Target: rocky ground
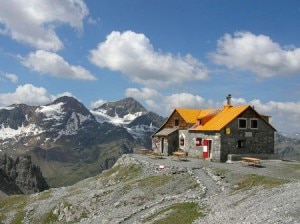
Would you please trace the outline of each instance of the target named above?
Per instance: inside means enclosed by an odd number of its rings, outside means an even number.
[[[132,154],[122,156],[113,168],[95,177],[87,179],[69,187],[58,188],[27,196],[18,196],[8,197],[0,201],[0,223],[113,223],[149,223],[248,223],[300,223],[300,164],[296,162],[278,161],[263,161],[261,168],[242,166],[238,161],[231,164],[217,163],[190,158],[186,161],[177,161],[170,157],[152,159],[144,155]],[[196,211],[192,210],[196,205]],[[176,221],[172,220],[173,215]]]

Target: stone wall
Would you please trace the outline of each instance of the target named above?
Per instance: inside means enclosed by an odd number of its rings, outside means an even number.
[[[179,133],[179,138],[180,140],[180,136],[185,136],[185,142],[184,146],[179,146],[181,149],[187,152],[189,156],[194,157],[202,158],[203,146],[203,141],[204,139],[209,140],[211,140],[212,145],[211,146],[211,150],[210,159],[214,161],[220,161],[220,152],[221,148],[220,141],[220,134],[216,132],[205,133],[186,131],[188,130],[180,130]],[[202,139],[202,143],[200,146],[196,146],[196,141],[197,137]]]
[[[239,118],[247,118],[247,128],[243,129],[238,129],[238,118],[233,121],[228,125],[220,132],[221,136],[221,155],[220,159],[222,162],[226,162],[228,154],[274,154],[274,130],[266,121],[261,119],[251,108],[240,115]],[[255,117],[258,121],[258,128],[250,128],[250,119]],[[226,129],[231,131],[228,133],[226,133]]]

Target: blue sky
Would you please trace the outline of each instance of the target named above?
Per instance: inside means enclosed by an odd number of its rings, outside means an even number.
[[[0,106],[6,106],[15,103],[25,103],[31,105],[44,105],[63,95],[75,96],[89,108],[99,106],[103,102],[119,100],[126,97],[134,97],[147,108],[167,117],[174,107],[209,108],[222,106],[228,93],[233,95],[233,104],[249,104],[254,106],[258,112],[272,116],[272,123],[280,132],[299,132],[300,106],[300,1],[270,0],[232,1],[202,0],[144,0],[85,0],[0,0]]]

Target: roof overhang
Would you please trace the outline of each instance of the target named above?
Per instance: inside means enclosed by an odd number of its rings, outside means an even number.
[[[177,127],[173,128],[165,128],[151,136],[154,137],[164,137],[168,136],[173,133],[179,129],[180,128]]]

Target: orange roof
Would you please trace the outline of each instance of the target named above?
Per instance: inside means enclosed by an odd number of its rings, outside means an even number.
[[[240,106],[226,106],[218,112],[210,119],[205,123],[202,125],[197,125],[193,126],[190,130],[209,131],[217,131],[221,130],[221,129],[235,118],[249,107],[249,105],[244,105]]]
[[[203,117],[209,114],[214,111],[216,110],[214,109],[203,109],[205,110],[197,109],[193,109],[181,108],[177,108],[175,109],[186,122],[189,123],[193,124],[197,122],[197,120],[199,117]]]

